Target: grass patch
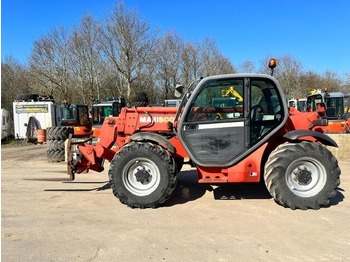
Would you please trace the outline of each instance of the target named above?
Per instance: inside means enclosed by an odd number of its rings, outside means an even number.
[[[6,139],[8,140],[2,140],[1,143],[1,148],[8,148],[24,146],[29,146],[34,144],[35,143],[27,142],[24,140]]]

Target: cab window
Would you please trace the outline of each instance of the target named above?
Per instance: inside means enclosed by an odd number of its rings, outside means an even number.
[[[307,100],[307,111],[309,112],[313,112],[317,111],[317,104],[321,103],[322,101],[323,103],[322,95],[320,94],[316,94],[318,95],[313,95],[308,97]]]
[[[244,108],[243,79],[228,79],[226,80],[211,80],[204,84],[201,90],[192,103],[190,111],[186,118],[186,122],[212,121],[213,120],[220,121],[244,118]]]
[[[277,127],[284,117],[281,98],[278,96],[278,92],[277,88],[273,83],[266,79],[261,80],[252,80],[251,85],[250,112],[250,118],[251,122],[250,127],[250,146],[254,145],[258,142]]]

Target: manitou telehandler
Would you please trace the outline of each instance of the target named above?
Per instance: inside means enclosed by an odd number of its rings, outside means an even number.
[[[267,188],[278,204],[293,209],[317,209],[329,203],[330,199],[336,195],[340,180],[340,170],[336,159],[325,146],[337,146],[336,142],[323,133],[312,131],[315,126],[328,124],[326,119],[318,119],[317,112],[289,112],[286,98],[277,80],[273,76],[254,74],[228,74],[208,77],[194,82],[188,89],[183,98],[179,108],[165,107],[143,107],[123,108],[119,116],[106,118],[102,127],[99,141],[95,146],[88,143],[68,143],[68,173],[73,181],[75,174],[90,170],[102,172],[105,159],[111,162],[109,172],[109,182],[115,196],[123,203],[131,207],[154,208],[161,205],[170,197],[176,186],[178,174],[186,158],[197,168],[198,182],[214,184],[225,183],[258,182],[263,178]],[[223,91],[232,88],[241,95],[243,101],[233,104],[216,102],[222,98],[227,98]]]

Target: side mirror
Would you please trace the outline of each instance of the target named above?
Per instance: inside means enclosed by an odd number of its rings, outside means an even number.
[[[313,126],[327,126],[328,124],[328,120],[324,118],[322,119],[313,120],[312,123]]]
[[[178,84],[177,84],[175,88],[175,92],[174,95],[176,98],[180,98],[182,96],[184,88],[182,85]]]

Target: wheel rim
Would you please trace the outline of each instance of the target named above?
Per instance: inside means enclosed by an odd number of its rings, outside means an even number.
[[[160,173],[158,168],[153,161],[143,158],[136,158],[126,164],[123,170],[122,178],[125,186],[129,191],[135,195],[139,196],[143,196],[151,194],[158,186],[160,182]]]
[[[327,175],[326,171],[323,165],[318,161],[313,158],[304,157],[297,160],[293,161],[286,171],[286,181],[289,188],[295,195],[302,197],[311,197],[317,195],[324,187],[326,183]]]

